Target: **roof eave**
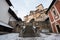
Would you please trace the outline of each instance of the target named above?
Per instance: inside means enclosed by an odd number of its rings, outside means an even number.
[[[6,0],[6,2],[7,2],[9,6],[13,6],[10,0]]]
[[[48,12],[54,4],[56,1],[57,0],[53,0],[51,4],[46,12],[47,15]]]

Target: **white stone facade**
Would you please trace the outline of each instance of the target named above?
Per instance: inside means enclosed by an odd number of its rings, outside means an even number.
[[[9,13],[8,11],[9,7],[10,7],[6,1],[7,0],[0,0],[0,21],[4,22],[4,23],[8,24],[10,16],[11,17],[12,17]],[[12,21],[14,18],[11,18]]]

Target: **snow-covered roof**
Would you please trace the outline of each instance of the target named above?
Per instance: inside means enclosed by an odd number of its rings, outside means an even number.
[[[0,22],[0,25],[10,28],[14,28],[10,26],[9,25],[2,22]]]

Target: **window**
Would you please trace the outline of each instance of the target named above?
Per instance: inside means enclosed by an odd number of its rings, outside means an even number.
[[[58,14],[54,7],[52,9],[54,17],[55,20],[59,18]]]
[[[60,34],[60,26],[58,25],[56,25],[58,31]]]
[[[52,11],[54,15],[55,17],[57,13],[54,7],[52,7]]]
[[[53,11],[54,15],[56,15],[56,11],[55,10]]]

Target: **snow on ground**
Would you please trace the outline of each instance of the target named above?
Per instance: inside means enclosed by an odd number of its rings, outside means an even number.
[[[43,33],[40,33],[40,37],[17,37],[20,35],[17,33],[8,33],[10,34],[0,35],[0,40],[60,40],[60,34],[56,34],[52,33],[51,35],[47,35]]]
[[[9,33],[11,34],[0,35],[0,40],[16,40],[18,37],[18,33]]]
[[[45,38],[45,40],[60,40],[60,34],[53,34]]]

